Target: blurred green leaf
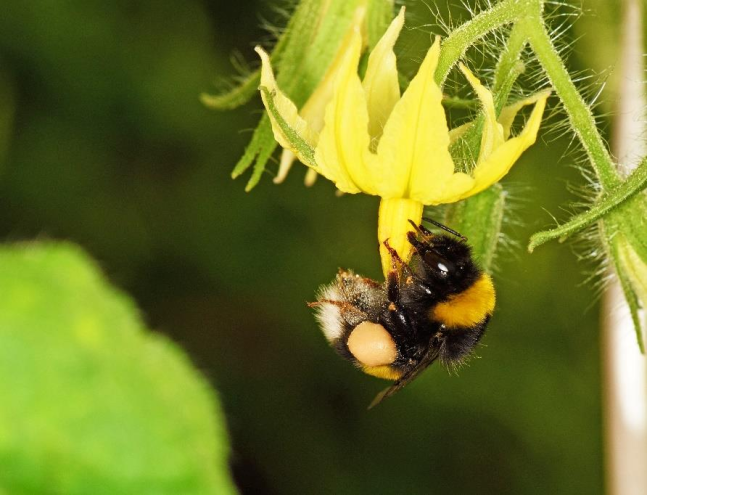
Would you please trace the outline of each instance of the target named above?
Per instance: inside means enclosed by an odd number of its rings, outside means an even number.
[[[0,493],[151,494],[165,493],[194,494],[217,494],[234,493],[227,470],[227,441],[219,404],[214,393],[178,347],[157,334],[146,331],[131,300],[108,284],[82,250],[70,244],[34,244],[0,247],[0,393]]]

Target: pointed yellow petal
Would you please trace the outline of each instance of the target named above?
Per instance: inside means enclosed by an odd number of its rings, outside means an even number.
[[[496,122],[494,106],[494,100],[490,91],[486,88],[480,82],[463,63],[460,63],[460,69],[473,88],[481,102],[484,115],[483,131],[478,162],[481,162],[487,159],[497,147],[501,145],[505,140]]]
[[[281,117],[285,120],[288,125],[296,131],[299,136],[311,146],[314,146],[317,141],[318,137],[316,132],[309,128],[307,122],[300,117],[294,103],[282,93],[276,82],[270,62],[268,54],[260,47],[256,47],[255,51],[260,55],[262,63],[260,86],[267,88],[273,98],[273,102]],[[274,136],[279,144],[286,149],[294,151],[292,146],[286,138],[278,123],[270,112],[269,113],[271,120]],[[261,91],[262,98],[267,108],[268,108],[267,96]],[[304,164],[311,166],[310,162]]]
[[[403,6],[398,14],[382,37],[371,51],[363,83],[367,100],[368,113],[370,118],[368,127],[371,138],[377,140],[381,135],[385,124],[393,108],[400,97],[396,59],[393,48],[404,24],[405,9]]]
[[[334,80],[342,64],[345,54],[355,35],[355,31],[362,27],[366,10],[363,6],[355,10],[351,26],[343,39],[337,52],[331,64],[324,75],[321,81],[299,112],[299,116],[307,123],[308,128],[317,133],[322,130],[324,123],[325,110],[334,93]],[[282,153],[280,161],[280,167],[277,175],[274,179],[274,183],[279,184],[285,180],[296,158],[294,154],[289,149],[285,149]],[[313,185],[318,174],[312,168],[307,171],[304,182],[308,186]],[[314,146],[316,142],[309,143]],[[271,83],[275,86],[275,80]]]
[[[479,162],[473,173],[475,184],[461,199],[480,192],[495,183],[508,173],[512,166],[526,149],[535,143],[549,92],[539,97],[524,129],[519,135],[507,141],[495,149],[486,160]]]
[[[428,52],[417,74],[394,108],[385,126],[378,148],[378,158],[382,175],[389,178],[386,190],[381,191],[383,197],[408,197],[429,205],[439,201],[444,189],[454,173],[454,165],[448,150],[449,136],[445,113],[442,107],[442,92],[434,80],[434,74],[440,50],[439,40],[436,40]]]
[[[379,194],[374,181],[384,179],[373,173],[374,158],[369,150],[370,137],[367,130],[368,120],[365,93],[357,73],[358,65],[361,49],[361,36],[358,28],[342,59],[339,70],[334,80],[334,94],[326,109],[324,126],[320,136],[316,150],[316,158],[320,173],[336,184],[337,188],[346,193],[365,192],[371,194]]]
[[[513,122],[518,112],[525,106],[533,104],[543,98],[546,99],[550,94],[550,90],[543,90],[528,97],[503,108],[498,119],[498,122],[502,127],[504,131],[504,139],[508,140]]]

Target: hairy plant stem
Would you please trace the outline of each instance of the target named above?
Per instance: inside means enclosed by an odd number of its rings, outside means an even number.
[[[578,136],[585,149],[604,190],[613,189],[621,182],[610,154],[597,128],[592,112],[577,90],[560,56],[555,49],[541,16],[528,16],[518,21],[518,26],[528,37],[530,44],[563,104],[569,116],[572,127]]]
[[[532,236],[528,248],[529,252],[533,252],[535,248],[555,238],[563,240],[571,235],[584,229],[625,203],[631,198],[646,188],[647,184],[647,160],[645,157],[639,166],[626,180],[604,194],[589,210],[568,220],[565,224],[553,229],[537,233]]]
[[[520,58],[527,41],[526,33],[519,29],[514,25],[508,38],[506,45],[506,50],[498,60],[496,67],[492,91],[494,96],[495,110],[498,114],[505,105],[513,85],[519,76],[524,71],[525,67]]]
[[[488,33],[515,20],[525,11],[527,2],[520,0],[506,0],[482,12],[453,31],[442,43],[440,56],[435,74],[435,79],[438,84],[442,85],[451,69],[465,53],[468,48]]]

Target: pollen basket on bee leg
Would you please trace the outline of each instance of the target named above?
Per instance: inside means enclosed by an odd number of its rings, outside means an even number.
[[[350,352],[364,367],[371,368],[387,365],[389,365],[395,361],[398,355],[396,345],[391,335],[382,325],[369,321],[364,321],[354,328],[349,337],[347,343]]]

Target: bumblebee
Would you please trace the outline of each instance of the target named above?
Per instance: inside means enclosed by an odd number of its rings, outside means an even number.
[[[471,248],[460,234],[434,221],[424,218],[448,233],[434,234],[423,226],[412,223],[414,231],[409,232],[408,239],[415,251],[409,265],[384,241],[393,262],[385,283],[380,283],[348,271],[340,270],[334,282],[322,288],[316,302],[308,304],[316,309],[316,317],[326,338],[337,353],[368,374],[395,382],[373,399],[370,409],[408,384],[437,359],[447,368],[454,368],[469,357],[484,333],[495,306],[495,292],[490,276],[479,268],[472,258]]]

